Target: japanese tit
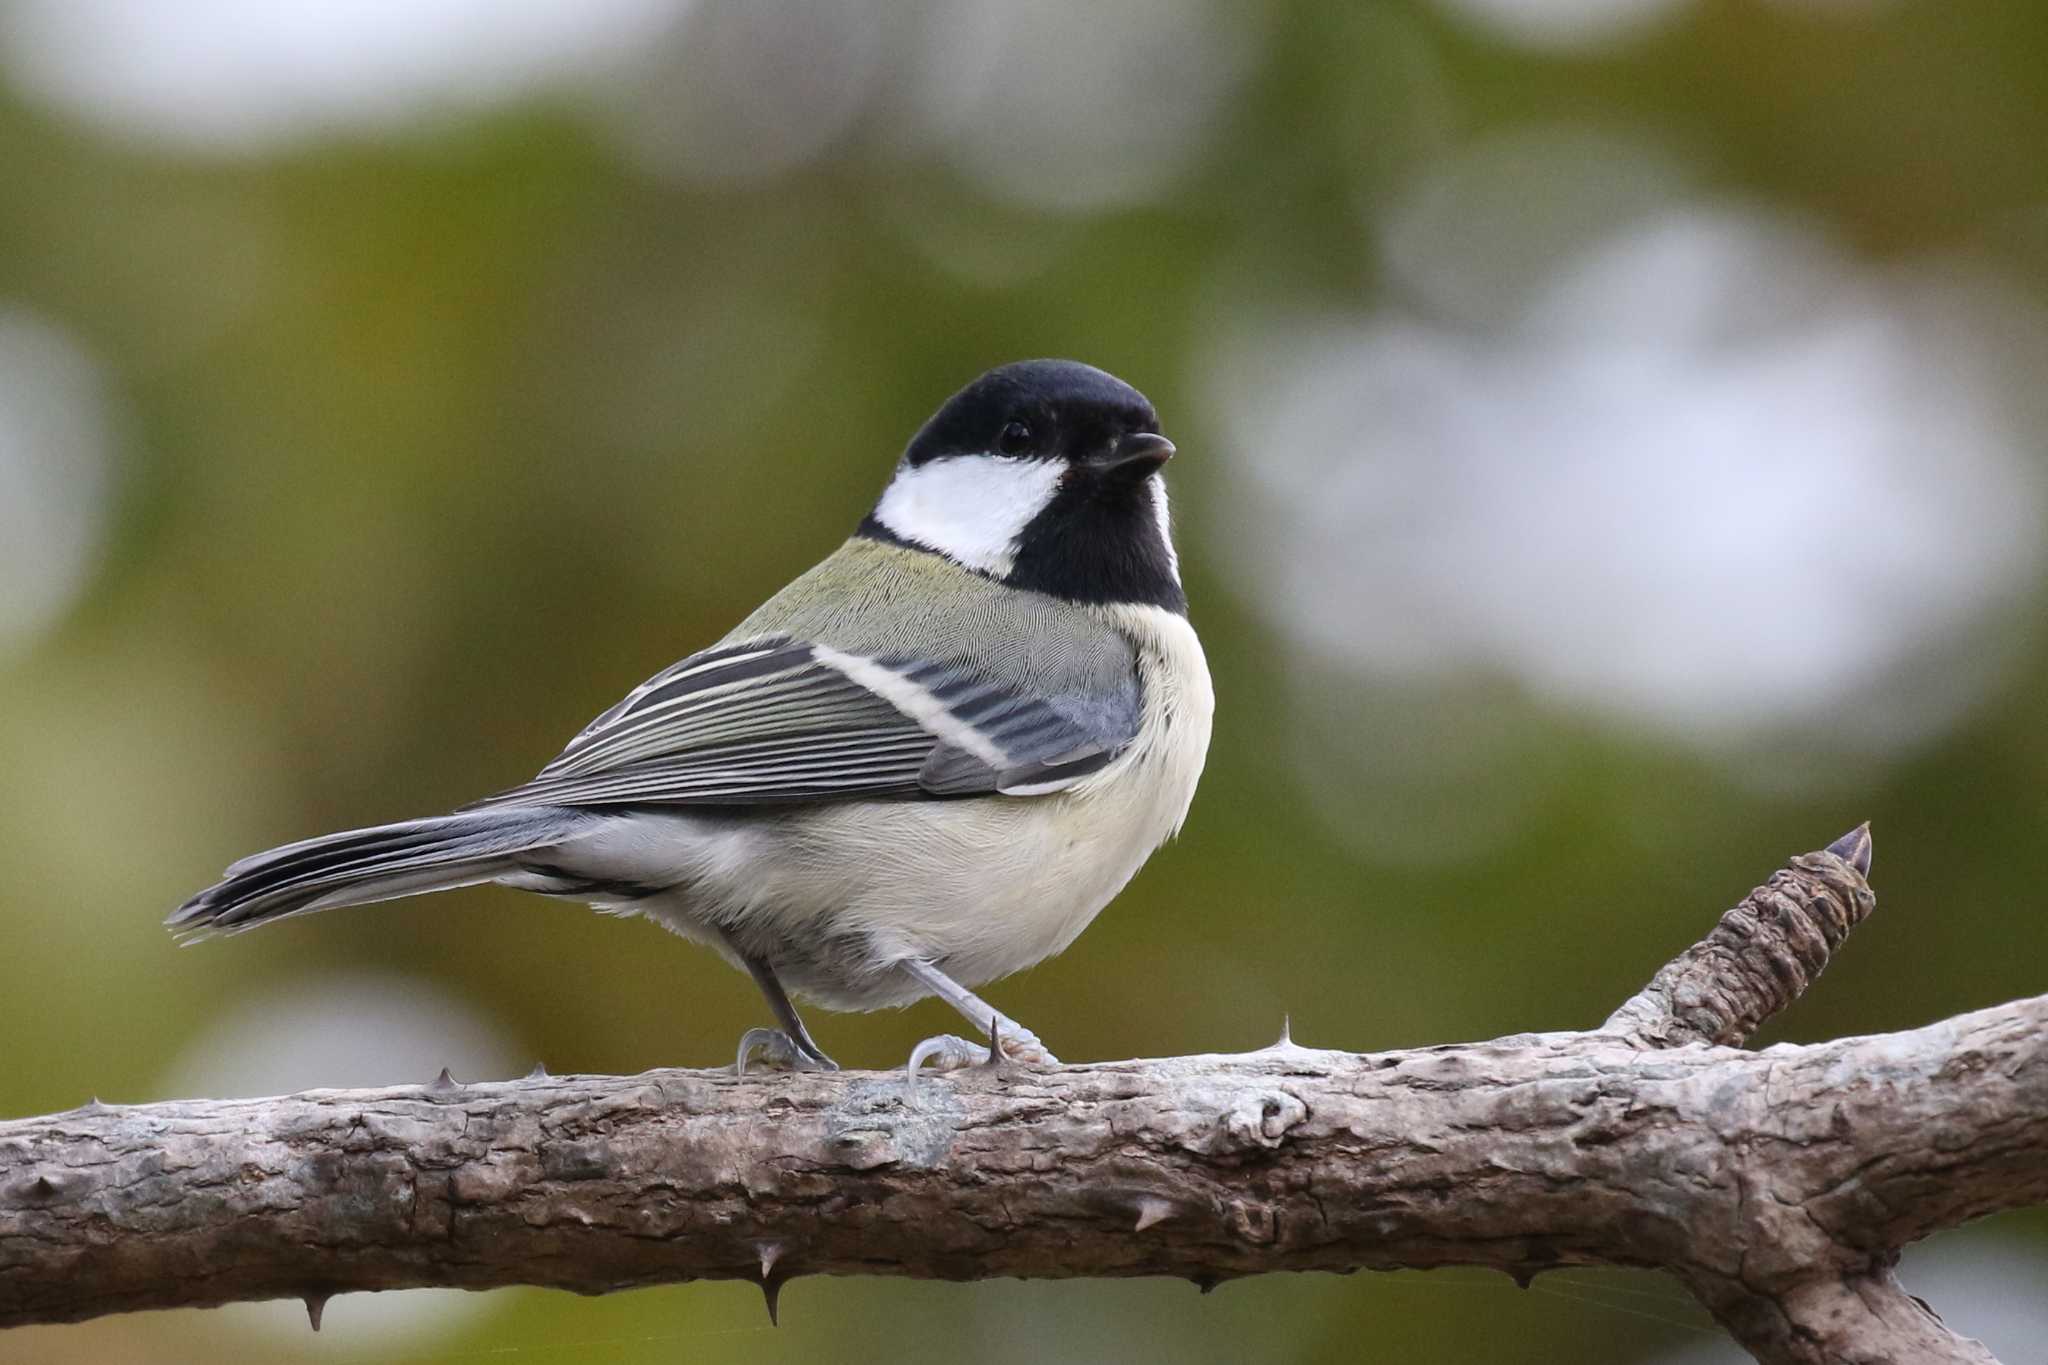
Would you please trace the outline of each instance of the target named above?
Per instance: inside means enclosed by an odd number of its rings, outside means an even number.
[[[760,607],[719,643],[656,674],[594,720],[530,781],[450,814],[307,839],[241,860],[167,920],[186,937],[236,932],[293,915],[490,882],[649,918],[751,973],[779,1027],[749,1030],[739,1046],[740,1071],[754,1052],[796,1069],[835,1069],[798,1017],[791,996],[850,1011],[942,998],[1017,1061],[1055,1062],[1038,1038],[971,992],[1063,950],[1183,822],[1206,757],[1214,699],[1202,648],[1187,618],[1161,469],[1175,451],[1144,396],[1103,371],[1071,361],[1011,363],[985,374],[946,402],[909,443],[881,497],[847,542]],[[945,1068],[986,1060],[988,1049],[947,1035],[920,1044],[910,1063]]]

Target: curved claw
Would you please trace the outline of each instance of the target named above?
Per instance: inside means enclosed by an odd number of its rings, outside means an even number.
[[[755,1027],[743,1034],[738,1046],[734,1069],[736,1077],[745,1077],[751,1056],[758,1050],[764,1063],[772,1068],[799,1071],[836,1071],[840,1068],[828,1057],[808,1053],[787,1033],[779,1029]]]
[[[991,1034],[993,1046],[983,1046],[951,1034],[933,1036],[917,1044],[910,1055],[905,1070],[907,1090],[914,1098],[918,1074],[930,1062],[935,1071],[942,1072],[995,1064],[998,1059],[1030,1065],[1057,1066],[1059,1062],[1035,1035],[1010,1021],[1008,1030],[994,1029]]]
[[[934,1062],[936,1070],[943,1072],[987,1063],[991,1055],[990,1050],[955,1035],[947,1034],[924,1039],[913,1048],[905,1068],[906,1093],[914,1100],[918,1074],[927,1062]]]

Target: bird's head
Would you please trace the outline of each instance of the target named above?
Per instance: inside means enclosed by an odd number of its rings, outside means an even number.
[[[1072,361],[1034,359],[990,370],[947,401],[909,443],[890,483],[861,527],[863,534],[936,554],[1014,586],[1090,603],[1141,603],[1185,611],[1161,471],[1176,449],[1160,432],[1155,410],[1141,393],[1099,369]]]

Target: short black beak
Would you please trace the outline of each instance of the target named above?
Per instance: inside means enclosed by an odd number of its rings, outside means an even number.
[[[1096,469],[1133,478],[1141,478],[1157,470],[1175,455],[1177,449],[1170,440],[1158,433],[1138,432],[1122,436],[1110,451],[1090,462]]]

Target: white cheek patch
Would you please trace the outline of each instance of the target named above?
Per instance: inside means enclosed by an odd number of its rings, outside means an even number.
[[[963,565],[1000,578],[1011,571],[1021,531],[1053,500],[1067,467],[1060,461],[977,454],[947,457],[899,470],[875,507],[875,519],[898,537],[935,549]]]

